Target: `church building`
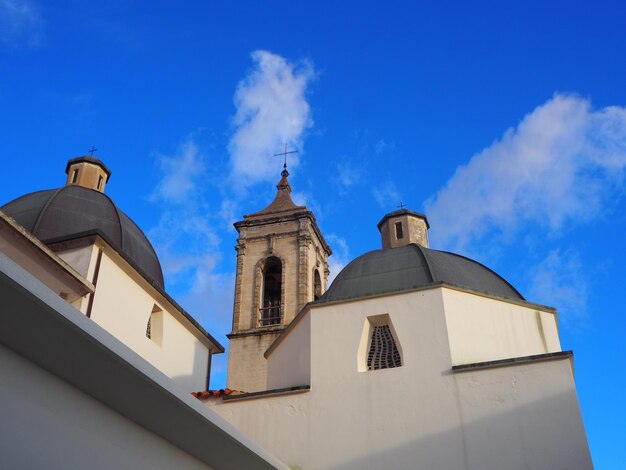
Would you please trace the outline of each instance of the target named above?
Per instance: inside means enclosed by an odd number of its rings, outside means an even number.
[[[593,469],[575,386],[572,352],[561,349],[556,309],[531,302],[501,276],[475,260],[429,247],[427,216],[405,208],[383,215],[378,225],[382,247],[353,259],[328,286],[330,249],[311,211],[293,202],[285,164],[273,202],[236,223],[236,271],[228,365],[228,389],[208,390],[212,354],[222,353],[225,348],[167,293],[157,254],[141,229],[103,192],[112,172],[93,155],[69,160],[65,187],[28,194],[0,207],[0,366],[3,372],[0,384],[0,468],[121,468],[476,469]]]
[[[284,170],[271,206],[238,222],[237,272],[228,375],[229,386],[247,393],[198,392],[197,397],[249,437],[294,468],[313,469],[414,468],[437,469],[592,469],[592,464],[575,388],[572,351],[561,350],[556,309],[527,301],[510,283],[482,264],[462,256],[429,248],[427,216],[404,208],[384,215],[378,225],[382,248],[364,254],[349,263],[327,288],[327,258],[331,253],[310,212],[291,201],[288,173]]]

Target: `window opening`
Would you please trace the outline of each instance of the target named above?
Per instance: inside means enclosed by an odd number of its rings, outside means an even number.
[[[163,335],[163,311],[158,305],[154,304],[149,318],[146,327],[146,331],[145,333],[146,337],[161,346]]]
[[[367,364],[368,370],[374,370],[398,367],[401,367],[401,357],[392,333],[388,325],[373,326],[369,351],[367,359]]]
[[[321,279],[319,272],[316,268],[314,271],[314,299],[315,301],[319,299],[320,298],[322,294],[322,290]]]
[[[79,169],[74,169],[73,172],[72,179],[72,183],[76,183],[77,182],[78,170]]]
[[[397,222],[395,223],[396,239],[402,239],[403,237],[403,231],[402,224],[401,222]]]
[[[260,310],[260,326],[269,326],[279,324],[281,319],[281,304],[282,282],[282,265],[279,259],[275,257],[272,257],[267,259],[263,277],[263,297],[262,306]]]
[[[102,175],[99,175],[97,186],[97,189],[100,190],[101,188],[101,186],[103,179]]]

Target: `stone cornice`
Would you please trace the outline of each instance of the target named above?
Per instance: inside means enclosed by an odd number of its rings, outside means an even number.
[[[226,336],[230,339],[239,337],[250,336],[260,336],[268,334],[277,333],[281,333],[288,327],[284,325],[276,325],[278,326],[265,327],[228,333]]]
[[[261,226],[299,220],[307,217],[310,220],[313,231],[317,237],[329,257],[332,253],[332,250],[324,238],[317,224],[314,214],[308,210],[291,212],[280,215],[280,213],[274,216],[267,217],[256,219],[246,219],[244,215],[244,220],[233,223],[238,232],[243,228]],[[248,241],[254,238],[249,238],[245,237]]]

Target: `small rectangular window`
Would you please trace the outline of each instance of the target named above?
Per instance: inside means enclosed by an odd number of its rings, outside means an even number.
[[[78,174],[78,169],[74,169],[73,172],[72,179],[72,183],[76,183]]]
[[[162,344],[163,334],[163,310],[158,306],[155,303],[152,310],[147,323],[146,326],[145,336],[152,341],[160,346]]]
[[[402,224],[401,222],[397,222],[395,223],[396,239],[402,239],[403,237],[403,231]]]
[[[97,185],[97,189],[100,190],[101,188],[101,186],[103,179],[102,175],[99,175],[99,177]]]

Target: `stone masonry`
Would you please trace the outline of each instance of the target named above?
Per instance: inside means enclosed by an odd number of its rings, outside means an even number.
[[[317,225],[313,213],[304,206],[296,206],[290,198],[291,189],[287,179],[288,174],[285,170],[277,187],[278,191],[275,200],[264,210],[244,216],[244,220],[234,224],[239,233],[236,249],[237,253],[237,263],[232,330],[228,336],[230,340],[230,350],[228,364],[228,388],[252,392],[266,389],[266,360],[263,354],[273,342],[307,303],[314,300],[314,279],[316,270],[321,280],[321,292],[325,292],[329,270],[327,259],[332,253]],[[263,326],[260,321],[265,264],[270,257],[278,258],[282,265],[280,320],[278,324]]]

